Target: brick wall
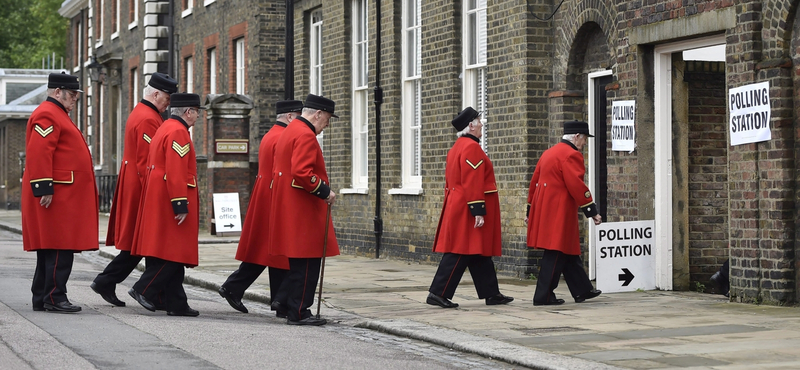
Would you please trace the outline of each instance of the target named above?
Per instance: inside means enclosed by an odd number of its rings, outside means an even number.
[[[692,283],[706,284],[713,273],[717,271],[728,258],[728,210],[727,135],[725,81],[724,63],[698,62],[687,62],[683,80],[688,81],[688,171],[689,253],[690,279]],[[708,284],[707,289],[714,288]]]

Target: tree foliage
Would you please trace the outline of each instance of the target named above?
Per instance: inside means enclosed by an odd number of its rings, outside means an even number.
[[[69,20],[61,16],[58,12],[63,0],[0,0],[0,44],[0,68],[42,68],[42,58],[51,57],[55,53],[57,66],[60,66],[61,57],[65,56]]]

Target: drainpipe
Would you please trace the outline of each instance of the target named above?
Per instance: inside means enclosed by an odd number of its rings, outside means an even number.
[[[381,106],[383,102],[383,91],[380,84],[381,68],[381,0],[375,0],[376,16],[376,53],[375,76],[376,84],[374,90],[375,116],[376,128],[376,196],[374,226],[375,242],[375,259],[380,257],[381,240],[383,231],[383,224],[381,216],[381,194],[382,196],[381,172],[382,168],[381,163]]]
[[[285,75],[284,88],[285,92],[284,97],[285,100],[294,100],[294,36],[294,21],[293,17],[294,13],[294,0],[286,0],[285,27],[286,31],[285,38]]]
[[[174,40],[174,0],[169,0],[168,15],[165,24],[168,28],[168,61],[167,74],[172,77],[176,78],[174,61],[175,53]]]

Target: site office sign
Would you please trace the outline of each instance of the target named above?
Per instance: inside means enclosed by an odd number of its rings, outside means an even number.
[[[625,222],[605,223],[596,226],[595,238],[596,254],[596,287],[604,292],[619,292],[634,291],[638,289],[647,290],[656,290],[655,278],[654,229],[654,220]]]

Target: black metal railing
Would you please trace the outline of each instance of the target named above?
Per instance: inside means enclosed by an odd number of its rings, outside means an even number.
[[[105,213],[110,212],[118,175],[100,175],[95,177],[97,177],[98,187],[99,207],[99,211]]]

